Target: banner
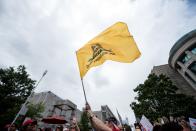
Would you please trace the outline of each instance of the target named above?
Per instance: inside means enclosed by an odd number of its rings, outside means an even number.
[[[145,129],[145,131],[152,131],[153,130],[153,126],[147,118],[143,115],[141,119],[140,124],[143,126],[141,127]]]
[[[196,130],[196,119],[192,118],[189,118],[190,125],[192,129]]]

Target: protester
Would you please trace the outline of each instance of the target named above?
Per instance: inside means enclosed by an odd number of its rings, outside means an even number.
[[[52,129],[47,127],[47,128],[44,129],[44,131],[52,131]]]
[[[129,126],[125,126],[125,128],[122,128],[122,131],[132,131],[131,127]]]
[[[63,131],[63,126],[57,126],[55,130],[56,131]]]
[[[160,131],[161,127],[161,125],[157,124],[153,127],[153,131]]]
[[[80,129],[77,123],[77,120],[75,116],[75,112],[74,114],[72,114],[70,122],[70,126],[69,131],[80,131]]]
[[[23,122],[22,126],[22,130],[25,131],[36,131],[37,123],[37,121],[36,121],[30,119],[26,120],[25,122]]]
[[[80,130],[77,124],[75,125],[70,126],[69,131],[80,131]]]
[[[14,123],[10,125],[9,131],[19,131],[17,129],[17,125]]]
[[[38,128],[37,131],[42,131],[42,128]]]
[[[120,130],[117,126],[117,122],[116,118],[112,117],[111,117],[107,119],[108,123],[107,124],[108,127],[117,131]]]
[[[181,119],[180,124],[183,128],[183,131],[191,131],[191,127],[190,126],[185,120],[182,120]]]
[[[135,131],[141,131],[141,125],[139,123],[135,123],[134,125],[135,127]]]
[[[182,126],[177,123],[173,122],[169,122],[167,123],[162,125],[161,129],[159,130],[162,131],[183,131],[183,130]]]
[[[92,125],[95,129],[95,130],[108,131],[120,131],[120,130],[115,123],[115,120],[113,118],[109,119],[108,123],[104,124],[101,120],[96,117],[91,110],[90,106],[87,102],[86,105],[86,107],[85,107],[87,114],[87,115],[89,118]]]
[[[4,128],[4,131],[18,131],[17,126],[14,122],[13,124],[6,124]]]
[[[3,131],[8,131],[8,129],[10,126],[10,124],[6,124],[4,127]]]

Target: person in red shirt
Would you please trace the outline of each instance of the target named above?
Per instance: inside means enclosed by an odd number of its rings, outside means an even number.
[[[101,131],[119,131],[121,130],[117,127],[116,123],[117,125],[117,120],[116,122],[115,118],[109,118],[107,123],[104,124],[100,119],[95,116],[91,110],[90,106],[87,102],[86,105],[86,107],[85,107],[87,114],[87,115],[89,118],[92,125],[96,130]]]
[[[116,118],[112,117],[111,117],[106,120],[107,122],[107,126],[113,130],[111,131],[120,131],[119,127],[117,126],[117,122]]]
[[[29,120],[24,121],[22,125],[23,130],[26,131],[36,131],[37,123],[38,122],[31,119],[27,119]]]

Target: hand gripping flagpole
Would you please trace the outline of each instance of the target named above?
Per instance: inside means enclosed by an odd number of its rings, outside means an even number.
[[[12,124],[13,125],[19,116],[22,110],[24,110],[24,109],[26,105],[29,101],[29,100],[32,96],[34,93],[35,88],[37,87],[43,78],[47,73],[47,70],[45,70],[42,76],[38,82],[37,83],[35,87],[31,92],[31,93],[28,97],[25,102],[22,106],[21,108],[15,117],[10,126],[10,128]]]

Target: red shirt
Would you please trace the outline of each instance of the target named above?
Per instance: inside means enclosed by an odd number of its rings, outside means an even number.
[[[120,130],[115,124],[112,129],[112,131],[120,131]]]

